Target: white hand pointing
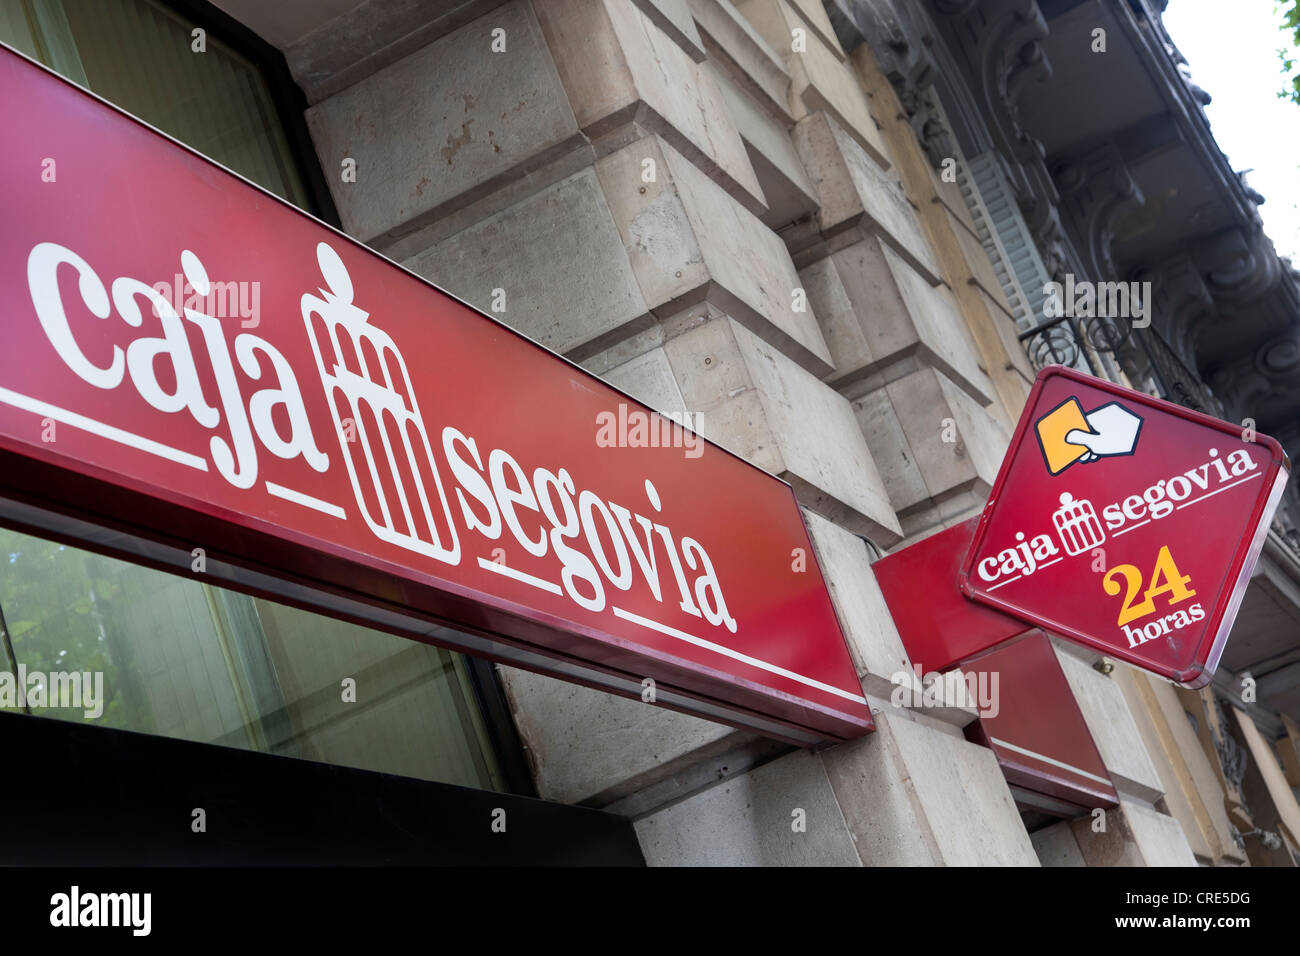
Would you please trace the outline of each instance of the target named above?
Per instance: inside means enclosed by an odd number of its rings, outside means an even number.
[[[1142,419],[1116,403],[1111,403],[1088,413],[1085,417],[1091,429],[1092,433],[1078,429],[1072,429],[1065,436],[1065,442],[1086,447],[1089,451],[1079,461],[1091,461],[1098,457],[1130,454],[1134,450]]]

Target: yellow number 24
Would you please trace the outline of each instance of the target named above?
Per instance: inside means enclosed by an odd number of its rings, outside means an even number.
[[[1161,546],[1152,574],[1150,585],[1143,594],[1143,599],[1135,603],[1135,599],[1142,585],[1142,574],[1136,566],[1129,564],[1117,565],[1106,572],[1103,581],[1104,591],[1111,596],[1117,595],[1121,592],[1120,575],[1124,578],[1125,595],[1116,625],[1122,626],[1134,620],[1156,612],[1154,597],[1164,593],[1169,593],[1168,605],[1173,605],[1188,599],[1196,594],[1195,590],[1189,588],[1190,576],[1181,575],[1171,555],[1167,546]]]

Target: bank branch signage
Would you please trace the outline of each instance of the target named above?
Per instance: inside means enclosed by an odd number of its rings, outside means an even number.
[[[305,606],[339,606],[360,620],[803,742],[853,737],[872,729],[871,717],[790,486],[688,432],[511,330],[6,48],[0,46],[0,223],[0,483],[7,498],[208,558],[204,567],[253,569],[262,581],[293,581],[283,596]],[[620,421],[658,440],[620,440]]]
[[[1285,454],[1274,439],[1063,367],[1049,367],[1038,376],[960,571],[958,584],[965,597],[1189,686],[1205,685],[1215,670],[1290,470]]]

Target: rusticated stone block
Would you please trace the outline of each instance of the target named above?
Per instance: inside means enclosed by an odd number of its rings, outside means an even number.
[[[551,349],[578,359],[607,344],[645,327],[651,320],[594,172],[588,168],[419,253],[405,263],[409,268]]]
[[[806,267],[799,273],[831,353],[836,368],[826,381],[852,399],[928,365],[939,369],[980,405],[988,405],[993,399],[993,385],[977,361],[977,347],[951,293],[945,286],[932,286],[877,236],[870,236]]]
[[[382,248],[558,157],[586,146],[529,3],[517,0],[423,48],[310,108],[305,115],[345,230],[354,237]],[[506,29],[509,54],[492,53],[492,29]],[[342,180],[342,162],[355,160],[355,183]]]
[[[647,136],[600,160],[595,168],[648,308],[663,318],[706,299],[818,376],[831,370],[830,356],[811,308],[799,310],[799,280],[783,241],[660,138]],[[645,172],[653,168],[653,180]]]
[[[760,215],[767,209],[762,192],[716,84],[692,59],[629,0],[536,0],[536,10],[579,127],[604,152],[648,131],[659,134],[753,214]]]
[[[833,115],[840,125],[881,167],[888,168],[891,163],[887,146],[870,112],[865,92],[851,66],[843,61],[843,52],[836,43],[832,49],[820,36],[820,31],[811,27],[812,16],[798,10],[785,0],[746,0],[736,6],[785,62],[792,79],[790,98],[792,116],[797,120],[820,111]],[[812,11],[812,4],[820,5],[819,0],[810,0],[803,11]],[[796,30],[802,30],[803,42],[796,44]]]
[[[818,225],[823,236],[838,240],[828,248],[811,248],[797,260],[800,266],[859,240],[858,232],[878,235],[933,285],[939,284],[939,267],[917,216],[900,183],[862,150],[830,115],[819,111],[801,120],[793,130],[794,143],[819,198]]]
[[[901,534],[893,509],[849,404],[843,397],[731,319],[703,306],[690,311],[702,316],[663,345],[687,409],[697,415],[695,423],[698,433],[791,483],[800,502],[813,511],[888,548]]]
[[[1010,438],[1003,426],[934,368],[922,368],[854,401],[853,407],[890,498],[898,512],[903,531],[907,537],[941,524],[983,503],[994,481]]]

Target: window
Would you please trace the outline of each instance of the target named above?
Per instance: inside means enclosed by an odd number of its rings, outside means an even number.
[[[493,790],[506,789],[476,698],[465,657],[424,644],[13,531],[0,529],[0,619],[4,640],[0,664],[13,679],[0,684],[0,705],[39,715]],[[55,695],[74,673],[80,677],[78,694]]]
[[[155,0],[0,0],[0,39],[220,163],[306,210],[319,211],[297,161],[266,75],[253,62],[207,30],[203,36],[203,52],[195,51],[194,22]]]

